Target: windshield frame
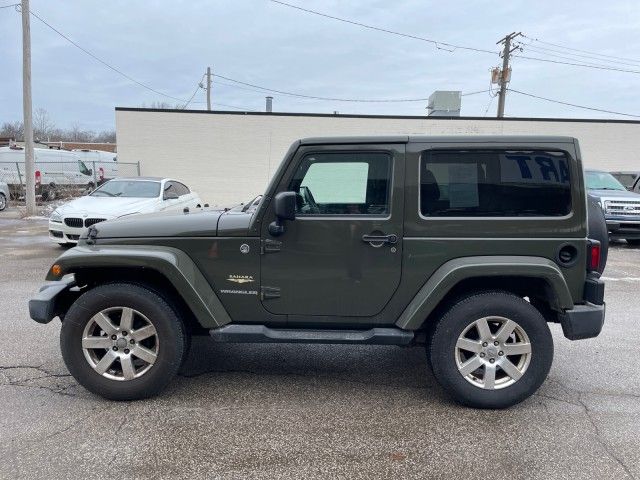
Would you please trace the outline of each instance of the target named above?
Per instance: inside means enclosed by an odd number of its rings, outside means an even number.
[[[106,182],[88,195],[92,196],[106,198],[139,198],[143,199],[159,198],[163,195],[162,182],[154,180],[137,180],[131,179],[127,180],[121,179],[113,179]],[[113,186],[118,183],[138,183],[155,184],[157,188],[153,196],[146,195],[144,196],[123,195],[124,190],[117,194],[105,191],[111,186]]]
[[[590,170],[592,171],[585,171],[585,183],[587,190],[602,190],[625,191],[629,190],[609,172]],[[590,180],[597,180],[601,183],[596,186],[592,186],[593,184]]]

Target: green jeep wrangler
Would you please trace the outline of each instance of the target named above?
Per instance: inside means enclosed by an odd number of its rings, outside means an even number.
[[[576,139],[565,137],[392,136],[388,137],[311,138],[294,142],[257,206],[220,211],[203,210],[141,216],[99,223],[86,230],[77,246],[61,255],[48,272],[47,282],[29,304],[31,318],[42,323],[61,318],[61,353],[71,374],[88,390],[113,400],[139,399],[157,394],[178,371],[188,351],[191,335],[209,335],[216,342],[277,342],[424,346],[436,380],[460,403],[477,408],[505,408],[528,398],[544,382],[552,364],[553,344],[548,322],[560,323],[565,336],[572,340],[598,336],[604,321],[604,284],[599,277],[604,265],[606,229],[601,211],[587,202],[579,148]]]

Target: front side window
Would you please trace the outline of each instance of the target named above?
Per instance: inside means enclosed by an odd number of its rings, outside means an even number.
[[[85,163],[81,160],[78,160],[79,169],[81,173],[88,176],[92,174],[92,171],[88,169],[88,168]]]
[[[388,153],[376,152],[356,152],[352,153],[319,153],[304,157],[288,189],[297,193],[297,215],[385,215],[389,213],[389,197],[391,182],[391,158]]]
[[[190,193],[189,188],[185,185],[179,182],[173,182],[174,185],[179,196],[181,196],[186,195]]]
[[[564,216],[571,212],[571,185],[567,153],[554,151],[460,150],[432,150],[423,152],[420,163],[420,211],[424,217],[519,217]]]

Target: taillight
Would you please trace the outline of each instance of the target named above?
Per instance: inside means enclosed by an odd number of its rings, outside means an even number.
[[[41,173],[40,171],[36,171],[35,174],[35,182],[38,187],[41,183]]]
[[[601,258],[601,247],[600,242],[596,241],[590,240],[588,246],[588,262],[587,269],[590,271],[595,271],[599,270]]]

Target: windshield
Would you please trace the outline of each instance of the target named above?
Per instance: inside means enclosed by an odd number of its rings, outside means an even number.
[[[133,180],[129,181],[119,180],[111,180],[104,184],[89,195],[95,196],[118,197],[147,198],[151,198],[158,197],[160,193],[160,183],[152,181],[139,181]]]
[[[619,190],[624,191],[627,189],[609,173],[605,172],[588,171],[585,175],[586,179],[587,188],[594,190],[598,189],[605,190]]]

